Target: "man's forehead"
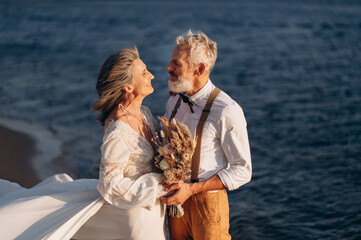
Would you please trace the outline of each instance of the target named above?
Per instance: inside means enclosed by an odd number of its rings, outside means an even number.
[[[174,50],[172,55],[175,55],[179,57],[187,56],[189,54],[190,50],[189,46],[185,45],[178,45]]]
[[[177,49],[178,48],[183,51],[184,50],[185,51],[189,51],[190,50],[190,46],[186,44],[180,44],[182,45],[177,45]]]

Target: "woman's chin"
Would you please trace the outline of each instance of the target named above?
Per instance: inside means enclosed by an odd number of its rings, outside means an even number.
[[[150,87],[149,92],[147,96],[153,93],[154,92],[154,88],[152,87]]]

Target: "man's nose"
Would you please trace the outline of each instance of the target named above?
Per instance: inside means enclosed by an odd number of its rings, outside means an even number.
[[[166,71],[170,71],[168,72],[173,71],[172,63],[170,62],[167,67],[166,69],[168,70]]]

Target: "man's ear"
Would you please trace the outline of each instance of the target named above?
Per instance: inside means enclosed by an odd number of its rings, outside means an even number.
[[[206,65],[204,63],[200,63],[194,73],[199,76],[203,74],[204,73],[206,69]]]

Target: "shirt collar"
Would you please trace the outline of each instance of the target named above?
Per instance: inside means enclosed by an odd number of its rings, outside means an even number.
[[[190,100],[194,102],[196,104],[202,99],[206,96],[212,91],[213,87],[213,85],[210,79],[209,79],[205,85],[197,92],[194,95],[190,96]]]

